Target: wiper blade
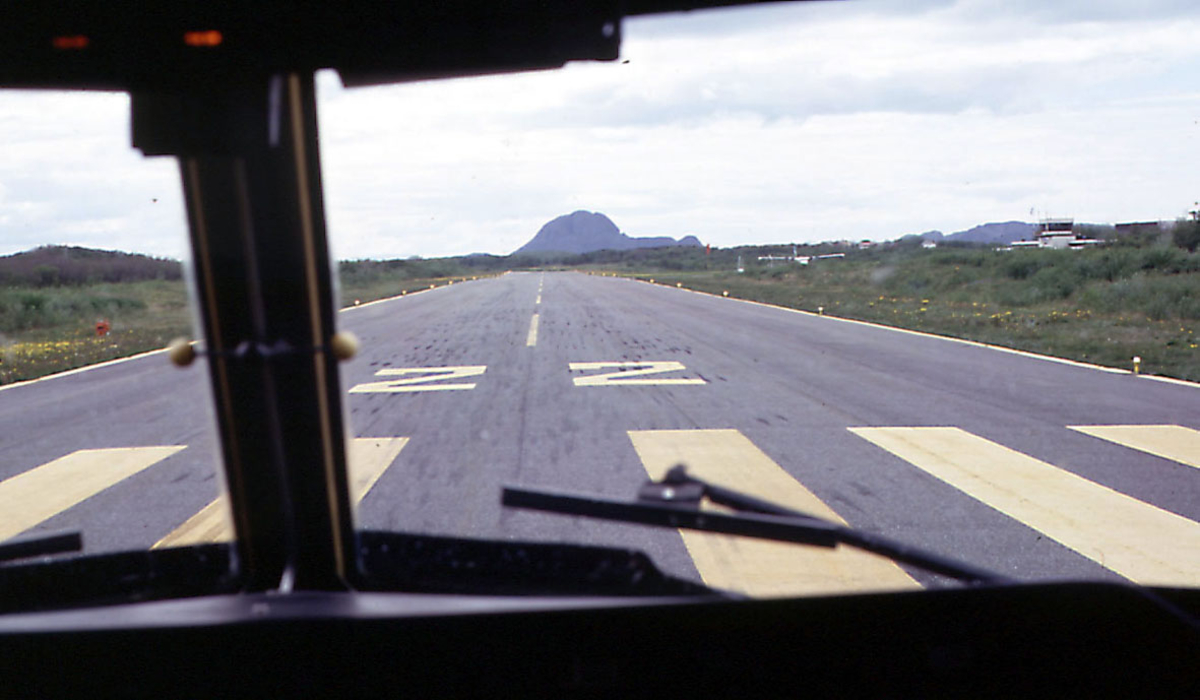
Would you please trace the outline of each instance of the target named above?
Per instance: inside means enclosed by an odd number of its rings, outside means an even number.
[[[503,488],[501,502],[506,506],[664,527],[689,529],[831,548],[840,544],[860,549],[931,572],[969,583],[980,584],[1012,583],[1007,577],[875,534],[864,532],[697,479],[687,474],[683,465],[671,469],[661,482],[649,481],[640,489],[636,502],[619,501],[596,496],[562,493],[508,486]],[[700,510],[703,498],[739,511],[735,513]]]
[[[68,533],[58,533],[20,538],[0,544],[0,563],[27,558],[38,557],[62,553],[82,551],[83,547],[82,536],[77,531]]]

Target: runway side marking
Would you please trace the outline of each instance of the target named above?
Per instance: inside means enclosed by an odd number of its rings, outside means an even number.
[[[895,563],[875,555],[847,548],[827,549],[683,530],[679,532],[703,580],[711,586],[741,591],[754,596],[804,595],[918,588],[918,584]],[[673,465],[684,462],[692,474],[841,524],[845,521],[737,430],[654,430],[627,432],[648,475],[658,480]]]
[[[532,315],[526,342],[526,347],[532,347],[536,346],[538,333],[539,321],[539,315],[536,313]]]
[[[852,428],[848,430],[995,509],[1023,523],[1109,569],[1138,583],[1194,586],[1200,583],[1200,523],[1161,509],[1011,449],[953,427],[880,428]]]
[[[435,383],[477,376],[484,374],[487,366],[452,366],[450,367],[403,368],[390,368],[377,371],[376,376],[383,377],[390,376],[399,378],[376,382],[370,382],[356,385],[350,389],[348,393],[409,393],[433,391],[468,390],[476,388],[476,383]]]
[[[1200,468],[1200,431],[1177,425],[1106,425],[1102,426],[1067,426],[1071,429],[1127,447],[1195,467]]]
[[[167,353],[170,348],[161,348],[145,352],[56,373],[29,380],[25,380],[0,386],[0,391],[11,389],[70,376],[97,369]],[[357,305],[339,309],[339,312],[352,311],[404,298],[404,296],[393,296]],[[411,297],[429,290],[425,289],[415,291],[405,296]]]
[[[351,497],[355,504],[359,503],[396,458],[407,443],[408,437],[394,438],[355,438],[348,446],[348,453]],[[167,535],[154,544],[152,548],[161,548],[227,541],[233,537],[232,517],[225,496],[220,496]]]
[[[683,289],[683,291],[698,295],[757,306],[817,318],[893,331],[910,335],[937,339],[972,346],[990,349],[1010,354],[1116,374],[1132,375],[1129,370],[1104,366],[1026,351],[928,332],[918,331],[866,321],[822,314],[753,300],[719,296],[715,294],[697,290]],[[1139,378],[1166,382],[1200,389],[1200,383],[1155,375],[1141,374]]]
[[[574,371],[589,371],[616,368],[616,371],[579,377],[575,377],[573,381],[575,386],[614,386],[677,385],[700,385],[708,383],[702,378],[661,377],[655,378],[634,378],[647,375],[686,370],[685,366],[677,361],[619,361],[617,362],[569,362],[569,370]]]
[[[0,482],[0,541],[14,536],[184,449],[184,445],[95,449],[79,450]]]

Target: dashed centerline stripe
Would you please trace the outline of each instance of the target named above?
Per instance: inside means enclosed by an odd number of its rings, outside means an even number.
[[[532,315],[526,342],[526,347],[532,347],[536,346],[537,342],[539,322],[539,315],[536,313]]]
[[[147,447],[93,449],[80,450],[8,479],[0,483],[0,541],[14,536],[184,449],[186,446],[153,446]]]
[[[681,536],[703,580],[711,586],[739,591],[755,596],[805,595],[918,588],[918,584],[895,563],[872,554],[843,547],[834,550],[681,530]],[[660,479],[670,467],[683,462],[695,476],[733,487],[749,494],[843,524],[840,517],[737,430],[654,430],[628,432],[637,454],[651,478]]]
[[[348,446],[348,453],[351,497],[355,505],[361,501],[399,454],[408,441],[407,437],[394,438],[356,438]],[[154,544],[152,548],[161,548],[227,541],[233,537],[232,519],[226,498],[221,495],[177,528]]]
[[[955,427],[889,427],[885,428],[853,428],[849,430],[989,506],[1017,520],[1120,575],[1142,584],[1195,586],[1200,583],[1200,524]]]

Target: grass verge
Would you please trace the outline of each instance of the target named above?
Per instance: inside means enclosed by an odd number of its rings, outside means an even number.
[[[179,280],[153,280],[135,282],[54,287],[0,287],[0,385],[33,379],[51,374],[163,348],[174,338],[193,336],[191,312],[184,283]],[[395,279],[382,276],[350,281],[340,294],[344,306],[410,293],[449,283],[470,280],[472,276]],[[96,322],[108,321],[111,330],[105,335],[97,335]]]

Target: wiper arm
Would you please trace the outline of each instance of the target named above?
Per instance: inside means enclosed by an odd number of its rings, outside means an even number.
[[[637,501],[620,501],[594,496],[559,493],[508,486],[503,488],[501,502],[506,506],[664,527],[690,529],[832,548],[840,544],[857,548],[940,575],[975,584],[996,584],[1013,582],[1001,575],[878,535],[861,531],[703,481],[687,474],[685,466],[679,465],[672,468],[660,482],[648,481],[639,491]],[[739,512],[733,514],[702,510],[698,507],[704,498]]]
[[[26,558],[36,557],[69,552],[77,552],[83,550],[82,535],[76,532],[32,536],[18,539],[0,544],[0,563]]]

